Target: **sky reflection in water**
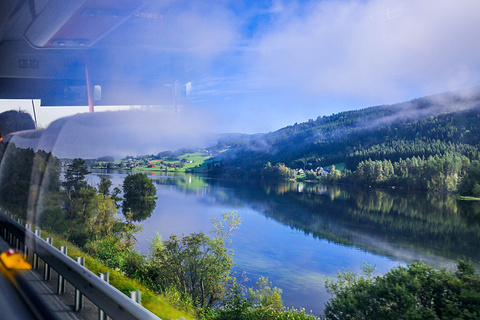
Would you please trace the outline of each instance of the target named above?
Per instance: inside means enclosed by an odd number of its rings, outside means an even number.
[[[326,187],[301,184],[267,185],[262,186],[208,179],[190,175],[165,176],[161,173],[156,173],[151,176],[157,189],[157,205],[150,218],[142,222],[145,231],[138,235],[137,249],[145,255],[149,249],[148,240],[160,233],[165,240],[172,234],[188,234],[201,231],[208,233],[212,228],[211,218],[220,219],[222,212],[237,211],[242,219],[241,227],[231,236],[232,242],[230,248],[234,250],[235,271],[244,270],[249,281],[245,285],[253,287],[260,276],[268,277],[273,284],[283,290],[283,298],[286,306],[310,310],[319,315],[330,296],[324,286],[326,278],[336,278],[338,271],[349,269],[358,273],[365,262],[376,266],[378,274],[383,274],[393,267],[420,260],[438,268],[443,267],[452,268],[459,257],[466,256],[476,262],[480,259],[477,245],[480,240],[480,208],[476,208],[474,204],[456,201],[454,197],[436,194],[402,193],[398,190],[368,188]],[[126,173],[111,175],[114,186],[121,185]],[[94,186],[99,180],[99,174],[91,174],[90,183]]]
[[[365,262],[375,265],[379,273],[383,273],[400,263],[384,256],[366,252],[351,246],[340,245],[328,240],[318,239],[280,223],[266,216],[258,209],[253,209],[248,202],[240,201],[233,196],[234,188],[213,186],[184,189],[175,185],[171,185],[163,179],[160,184],[156,182],[157,192],[157,205],[151,217],[143,222],[144,232],[137,237],[139,242],[137,249],[146,255],[148,251],[148,240],[153,238],[158,231],[165,240],[172,234],[186,234],[202,231],[207,233],[212,227],[211,218],[221,218],[221,212],[236,210],[243,220],[240,229],[233,234],[231,247],[234,251],[235,270],[244,270],[248,279],[247,286],[254,286],[257,279],[261,276],[266,276],[276,286],[282,289],[285,306],[304,307],[307,311],[312,310],[316,314],[322,312],[324,303],[330,296],[326,291],[324,285],[326,277],[336,277],[338,270],[349,269],[358,273]],[[122,183],[123,175],[112,175],[114,186]],[[258,204],[252,207],[259,208]]]

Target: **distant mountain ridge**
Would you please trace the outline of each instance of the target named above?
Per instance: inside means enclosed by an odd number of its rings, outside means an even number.
[[[270,133],[222,141],[220,145],[224,148],[228,146],[229,150],[220,154],[215,160],[223,170],[228,172],[232,168],[248,169],[262,166],[266,163],[283,163],[292,168],[312,168],[345,162],[348,169],[353,170],[363,158],[358,155],[374,148],[396,148],[395,152],[391,152],[383,159],[399,159],[398,155],[402,149],[411,150],[401,156],[426,156],[447,150],[457,150],[469,153],[468,157],[476,158],[476,151],[480,141],[480,86],[465,90],[439,94],[390,105],[376,106],[358,110],[342,112],[328,116],[323,116],[303,123],[291,125]],[[430,145],[436,145],[437,151],[425,151]]]

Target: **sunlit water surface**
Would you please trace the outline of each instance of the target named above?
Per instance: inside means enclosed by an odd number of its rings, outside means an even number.
[[[234,250],[235,270],[245,272],[247,286],[254,287],[259,276],[265,276],[284,292],[282,296],[286,307],[304,308],[318,315],[322,313],[325,303],[330,297],[325,288],[325,279],[337,277],[337,272],[349,269],[358,273],[365,263],[376,266],[376,274],[383,274],[393,267],[420,260],[438,267],[453,267],[458,256],[467,256],[477,261],[479,257],[475,244],[480,236],[478,218],[466,216],[458,205],[453,198],[429,199],[427,194],[403,195],[396,191],[355,188],[347,190],[338,187],[318,186],[297,183],[261,186],[250,184],[221,181],[190,175],[149,174],[157,189],[157,201],[155,210],[149,218],[142,222],[144,231],[137,236],[138,242],[137,249],[145,255],[149,249],[149,242],[159,232],[164,240],[172,234],[178,235],[201,231],[208,233],[212,228],[211,218],[220,219],[222,212],[235,211],[242,217],[241,227],[231,236],[230,248]],[[121,185],[126,173],[109,173],[114,186]],[[89,175],[89,182],[94,185],[99,181],[99,172]],[[433,207],[428,205],[431,201],[436,203]]]

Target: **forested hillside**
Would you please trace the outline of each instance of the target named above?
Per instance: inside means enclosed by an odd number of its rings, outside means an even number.
[[[267,165],[285,164],[286,168],[314,169],[345,162],[347,171],[354,173],[342,175],[342,179],[354,182],[373,184],[410,185],[423,189],[442,189],[453,191],[457,189],[462,177],[466,176],[472,163],[479,160],[480,126],[480,87],[460,92],[441,94],[392,105],[377,106],[355,111],[342,112],[286,127],[274,132],[248,139],[236,140],[229,145],[224,140],[221,147],[229,146],[229,150],[217,157],[211,168],[212,173],[244,174],[259,175]]]

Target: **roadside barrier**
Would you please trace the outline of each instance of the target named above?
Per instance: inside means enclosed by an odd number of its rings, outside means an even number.
[[[85,260],[82,256],[75,261],[67,256],[67,247],[62,247],[60,251],[52,245],[53,239],[42,240],[40,230],[31,231],[31,225],[23,226],[21,219],[15,220],[15,216],[10,216],[4,212],[0,212],[0,235],[15,249],[22,252],[27,260],[31,260],[32,269],[37,269],[39,264],[38,260],[41,259],[44,263],[44,280],[48,281],[51,277],[51,268],[58,274],[57,294],[63,293],[65,289],[65,280],[75,288],[75,301],[74,310],[77,312],[83,308],[83,295],[99,308],[99,319],[106,319],[107,314],[111,319],[139,319],[144,320],[153,319],[157,320],[161,319],[140,305],[140,291],[130,292],[131,299],[108,283],[108,273],[98,276],[84,267]]]

